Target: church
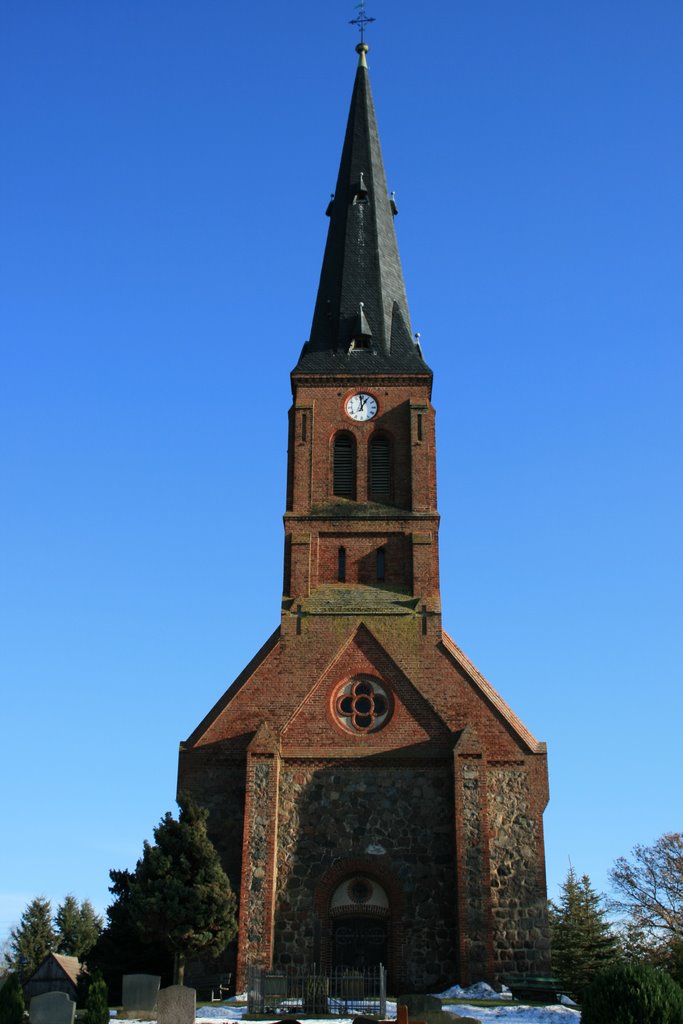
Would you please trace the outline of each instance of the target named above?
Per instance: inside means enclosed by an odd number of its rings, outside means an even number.
[[[442,627],[432,372],[412,331],[394,224],[397,207],[387,188],[367,65],[367,44],[361,44],[335,193],[328,206],[329,227],[310,335],[291,374],[282,607],[276,630],[180,748],[178,788],[209,809],[209,832],[239,899],[239,932],[233,960],[239,992],[250,964],[276,968],[316,963],[324,968],[386,965],[390,991],[436,991],[448,984],[498,980],[505,972],[547,974],[550,968],[543,829],[548,793],[546,745],[538,742]]]

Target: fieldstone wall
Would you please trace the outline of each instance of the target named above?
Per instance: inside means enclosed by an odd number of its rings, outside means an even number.
[[[491,890],[493,925],[493,952],[497,970],[501,972],[549,973],[550,968],[550,949],[544,877],[540,877],[543,852],[539,847],[540,831],[532,811],[528,775],[525,770],[513,768],[491,768],[488,778],[489,820],[492,838],[490,848]]]
[[[274,962],[280,966],[309,963],[320,960],[320,924],[314,903],[315,890],[323,875],[339,860],[362,859],[373,866],[379,881],[388,876],[394,879],[402,889],[403,920],[397,920],[397,907],[393,907],[390,925],[394,946],[401,940],[402,949],[393,951],[404,962],[407,972],[402,980],[409,987],[426,988],[455,977],[455,876],[452,813],[452,774],[448,766],[390,766],[312,764],[302,761],[282,764],[279,797],[278,870],[276,900]]]
[[[247,922],[246,939],[249,946],[258,946],[263,942],[266,923],[263,890],[266,877],[268,848],[267,831],[271,815],[271,806],[270,781],[273,770],[272,764],[256,763],[253,769],[254,781],[252,793],[252,808],[248,855],[245,874],[246,882],[247,906],[242,909]]]
[[[482,882],[484,875],[484,865],[481,812],[481,771],[479,762],[464,763],[462,770],[462,795],[463,811],[462,816],[463,878],[462,895],[465,905],[462,909],[464,928],[463,956],[468,972],[468,978],[478,980],[487,977],[487,955],[486,938],[487,932],[485,892]]]

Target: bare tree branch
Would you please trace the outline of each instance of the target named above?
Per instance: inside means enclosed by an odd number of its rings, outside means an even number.
[[[665,833],[652,846],[636,845],[633,850],[631,860],[622,857],[617,860],[610,874],[611,882],[618,895],[610,901],[610,909],[629,915],[635,924],[653,935],[667,934],[683,939],[683,833]]]

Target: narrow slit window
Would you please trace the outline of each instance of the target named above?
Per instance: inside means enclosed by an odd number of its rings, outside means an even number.
[[[378,581],[385,581],[386,561],[385,548],[379,548],[376,554],[376,576]]]
[[[307,438],[307,413],[303,411],[301,421],[301,438],[302,442],[306,442]]]
[[[338,567],[337,576],[338,582],[346,582],[346,550],[343,546],[338,548]]]
[[[334,442],[333,459],[333,492],[335,496],[355,498],[355,455],[354,440],[349,436],[344,434],[336,437]]]
[[[421,413],[417,413],[417,440],[421,442],[423,439],[423,418]]]
[[[369,451],[369,492],[371,497],[380,499],[390,497],[391,491],[391,455],[389,442],[383,438],[377,438],[371,441]]]

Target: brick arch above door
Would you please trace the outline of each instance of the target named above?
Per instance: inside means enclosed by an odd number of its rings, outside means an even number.
[[[386,918],[388,926],[388,937],[387,968],[389,984],[392,988],[399,987],[405,976],[405,968],[402,955],[403,944],[402,939],[404,898],[401,885],[390,868],[385,855],[349,858],[338,862],[322,875],[316,886],[314,904],[320,928],[320,962],[323,967],[331,967],[333,959],[333,922],[335,914],[333,900],[343,883],[357,878],[376,883],[377,890],[385,896],[388,906],[381,909],[382,916]],[[363,911],[360,907],[358,913],[362,915]]]

